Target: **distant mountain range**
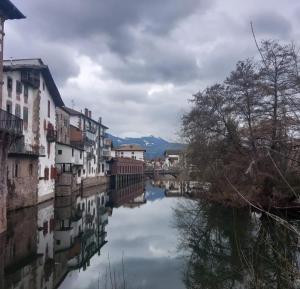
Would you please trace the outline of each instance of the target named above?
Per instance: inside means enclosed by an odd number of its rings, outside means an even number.
[[[137,144],[139,145],[146,150],[145,157],[147,159],[151,159],[164,156],[163,155],[165,150],[170,149],[182,149],[186,146],[185,145],[180,143],[172,143],[165,140],[159,137],[152,136],[148,136],[137,138],[121,138],[108,134],[108,138],[112,139],[114,148],[124,144]]]

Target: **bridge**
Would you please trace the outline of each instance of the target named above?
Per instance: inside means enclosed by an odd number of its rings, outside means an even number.
[[[145,175],[149,176],[160,175],[171,175],[175,177],[178,177],[180,174],[182,170],[180,167],[173,167],[165,169],[153,168],[146,167],[145,170]]]

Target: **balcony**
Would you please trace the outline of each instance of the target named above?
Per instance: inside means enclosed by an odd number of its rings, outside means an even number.
[[[35,70],[32,70],[28,71],[22,71],[21,74],[21,80],[22,82],[27,84],[32,87],[38,89],[40,86],[40,76],[39,71]]]
[[[87,160],[90,160],[94,158],[94,154],[91,152],[87,152]]]
[[[52,129],[47,129],[47,132],[46,137],[48,142],[56,142],[57,140],[57,131]]]
[[[104,141],[104,146],[107,147],[111,147],[112,141],[111,139],[105,138]]]
[[[22,136],[23,132],[23,120],[20,118],[4,110],[0,109],[0,131],[3,131],[8,133],[12,135],[21,136]]]
[[[44,156],[45,154],[45,148],[42,146],[36,146],[28,144],[24,144],[24,139],[21,139],[21,140],[14,142],[10,147],[9,151],[9,155],[26,155],[29,157],[35,157]]]
[[[102,149],[101,152],[101,157],[102,159],[107,161],[111,159],[111,154],[110,150],[104,149]]]

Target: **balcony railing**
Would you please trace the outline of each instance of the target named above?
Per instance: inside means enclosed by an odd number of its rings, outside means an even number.
[[[91,152],[87,152],[87,160],[90,160],[94,158],[94,154]]]
[[[22,82],[27,84],[31,86],[36,89],[40,87],[40,76],[39,71],[34,70],[30,71],[30,70],[28,71],[22,71],[21,74],[21,80]]]
[[[9,154],[18,154],[34,156],[44,156],[45,154],[45,147],[41,146],[36,146],[28,144],[24,144],[24,142],[19,142],[17,141],[11,145],[9,150]]]
[[[2,130],[11,134],[16,135],[20,135],[20,137],[23,133],[23,120],[20,118],[4,110],[0,109],[0,130]]]
[[[104,146],[106,147],[110,147],[112,142],[111,139],[105,138],[104,141]]]

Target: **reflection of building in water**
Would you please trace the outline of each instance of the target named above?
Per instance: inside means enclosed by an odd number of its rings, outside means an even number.
[[[145,186],[144,182],[138,182],[140,183],[127,184],[127,186],[122,187],[118,187],[115,189],[111,191],[110,198],[110,206],[113,207],[117,208],[121,206],[132,207],[136,207],[146,203],[145,192]]]
[[[15,211],[8,214],[8,229],[6,232],[5,240],[4,263],[4,269],[5,275],[2,284],[3,288],[36,288],[36,271],[41,261],[42,256],[37,254],[37,215],[36,208],[31,208],[27,209]]]
[[[81,196],[75,197],[71,196],[56,198],[55,211],[56,218],[54,247],[55,249],[55,275],[54,288],[58,285],[71,270],[82,268],[86,268],[89,264],[91,257],[96,253],[100,254],[100,249],[106,242],[106,233],[105,228],[108,223],[108,214],[105,206],[108,200],[107,192],[96,193],[92,188],[87,192],[86,190]],[[99,191],[98,187],[94,189]]]
[[[54,250],[53,246],[54,234],[54,205],[53,201],[49,201],[38,206],[37,219],[37,226],[38,230],[37,237],[37,253],[42,256],[40,261],[42,265],[38,267],[37,274],[37,288],[53,288],[53,283],[54,261]]]
[[[15,289],[28,288],[32,289],[57,288],[69,271],[79,268],[86,268],[89,264],[91,257],[96,253],[100,254],[100,249],[106,242],[106,233],[105,228],[108,223],[108,214],[105,206],[108,201],[107,192],[99,193],[99,187],[95,190],[86,191],[82,196],[71,196],[56,198],[55,204],[51,201],[41,204],[37,207],[32,207],[12,212],[8,214],[8,230],[0,236],[0,289]]]

